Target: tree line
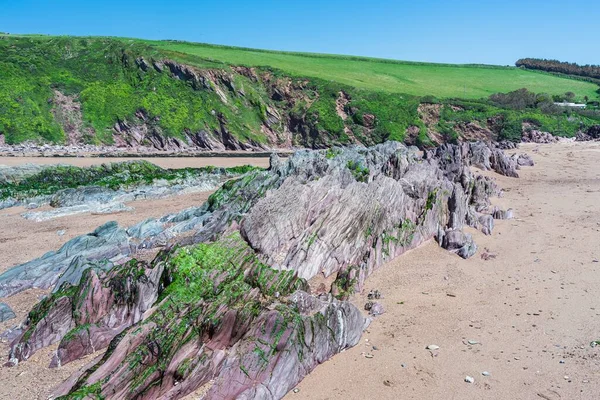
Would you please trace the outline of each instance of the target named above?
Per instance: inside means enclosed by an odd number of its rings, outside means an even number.
[[[600,65],[579,65],[575,63],[563,62],[557,60],[553,60],[530,58],[524,58],[519,60],[514,64],[518,67],[522,67],[528,69],[540,70],[548,72],[580,76],[595,79],[600,79]]]

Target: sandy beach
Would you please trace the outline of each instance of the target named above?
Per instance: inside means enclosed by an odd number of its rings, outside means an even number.
[[[362,309],[370,289],[379,289],[384,295],[385,314],[374,319],[359,345],[342,353],[318,367],[285,399],[457,399],[600,399],[600,347],[592,348],[589,342],[600,339],[600,196],[600,143],[561,143],[549,145],[522,145],[519,151],[531,154],[537,166],[522,169],[518,179],[485,173],[495,177],[506,194],[494,204],[515,210],[515,220],[498,221],[491,237],[471,230],[479,247],[478,253],[470,260],[463,260],[430,242],[382,267],[367,280],[365,292],[353,295],[352,301]],[[76,235],[88,232],[111,218],[127,225],[201,203],[209,193],[198,193],[169,199],[134,203],[135,212],[109,216],[75,216],[39,223],[22,220],[18,208],[0,211],[3,231],[0,235],[0,271],[54,249]],[[90,359],[82,360],[54,370],[47,369],[53,346],[14,368],[0,367],[0,399],[45,399],[52,388]],[[33,290],[2,300],[14,307],[18,318],[0,325],[0,331],[19,323],[43,292]],[[7,360],[8,346],[0,344],[0,365]],[[162,167],[167,165],[175,159],[151,159]],[[496,257],[485,260],[480,257],[485,248]],[[439,346],[438,350],[426,350],[427,345]],[[61,238],[55,232],[62,229],[67,231]],[[474,383],[465,382],[466,375],[474,378]],[[86,162],[96,159],[79,159]]]
[[[46,165],[67,164],[80,167],[84,167],[106,163],[145,160],[155,164],[163,168],[182,168],[193,167],[197,168],[206,166],[227,167],[246,165],[251,165],[265,168],[269,166],[269,157],[163,157],[131,157],[127,158],[113,157],[12,157],[0,156],[0,165],[6,165],[10,166],[21,165],[27,163],[32,163]]]
[[[522,145],[519,151],[530,153],[537,164],[534,168],[522,168],[519,179],[495,175],[505,194],[496,204],[515,209],[515,220],[496,221],[496,227],[491,237],[472,231],[480,250],[472,259],[463,260],[443,250],[433,241],[382,267],[368,279],[364,293],[354,296],[353,301],[362,308],[369,290],[378,288],[384,295],[385,314],[375,319],[363,337],[362,343],[316,368],[286,399],[382,399],[496,399],[517,400],[600,399],[600,347],[592,348],[590,342],[600,339],[600,171],[597,167],[600,154],[600,143],[562,143],[550,145]],[[497,257],[486,261],[479,257],[485,247]],[[430,351],[425,348],[433,343],[440,350]],[[474,383],[465,383],[465,376],[474,377]]]

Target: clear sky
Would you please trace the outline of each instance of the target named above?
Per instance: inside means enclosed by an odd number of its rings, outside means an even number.
[[[401,1],[313,0],[162,0],[0,0],[0,31],[15,33],[30,33],[121,36],[154,39],[171,39],[269,49],[359,55],[406,60],[457,63],[513,64],[520,57],[552,58],[585,64],[600,64],[600,0],[496,0],[460,1],[423,0]]]

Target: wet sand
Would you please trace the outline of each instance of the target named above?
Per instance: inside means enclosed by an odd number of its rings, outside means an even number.
[[[45,165],[67,164],[80,167],[84,167],[106,163],[117,162],[141,160],[145,160],[155,164],[163,168],[180,168],[193,167],[197,168],[206,166],[229,167],[244,165],[251,165],[265,168],[269,166],[269,157],[166,157],[162,158],[158,157],[133,157],[129,158],[107,157],[0,157],[0,165],[7,165],[12,166],[30,163]]]

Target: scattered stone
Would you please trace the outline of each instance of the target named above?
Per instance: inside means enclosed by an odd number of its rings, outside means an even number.
[[[513,219],[514,217],[514,213],[512,208],[506,209],[508,210],[504,210],[497,208],[495,208],[492,214],[492,215],[494,219],[503,220]]]
[[[470,376],[466,376],[464,380],[467,383],[471,384],[475,382],[475,379],[474,378]]]
[[[66,232],[65,230],[59,230],[58,232],[57,230],[57,235],[60,236],[64,236]]]
[[[373,303],[374,302],[368,302],[365,306],[365,310],[368,310],[370,315],[373,316],[378,316],[383,314],[384,310],[383,305],[377,302]]]
[[[298,388],[294,388],[293,391],[293,393],[299,393],[300,391],[300,389]]]
[[[560,360],[559,363],[561,364],[565,364],[565,360]]]
[[[495,254],[490,252],[490,250],[486,248],[484,248],[484,250],[482,254],[481,255],[481,259],[486,260],[494,259],[498,256]]]
[[[403,363],[401,365],[402,368],[406,368],[407,365]]]
[[[452,298],[456,297],[456,294],[452,293],[453,292],[449,292],[445,294],[449,297],[454,297]]]
[[[0,323],[3,322],[16,318],[16,316],[12,309],[6,304],[4,303],[0,303]]]
[[[475,340],[468,340],[468,344],[470,345],[474,345],[479,344],[479,342]]]
[[[374,358],[374,355],[370,353],[366,353],[368,354],[365,354],[365,358],[372,359],[370,358]]]
[[[482,375],[487,377],[490,376],[490,373],[486,371],[484,371],[483,370]]]
[[[516,153],[513,157],[516,157],[517,164],[520,166],[527,166],[534,167],[534,162],[530,155],[524,154],[519,154],[517,157]]]
[[[392,382],[388,380],[384,380],[383,383],[386,386],[390,387],[392,386]]]
[[[367,298],[370,300],[379,299],[384,298],[379,290],[371,290],[368,294]]]
[[[426,347],[427,350],[431,350],[434,351],[440,349],[440,347],[436,345],[432,344]]]

